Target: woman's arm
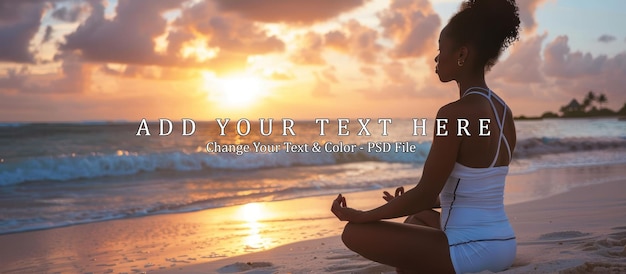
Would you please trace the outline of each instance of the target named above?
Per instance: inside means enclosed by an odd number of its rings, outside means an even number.
[[[456,126],[456,113],[453,107],[454,103],[445,106],[440,109],[437,115],[437,119],[449,119],[448,128],[449,134],[446,136],[434,136],[432,145],[424,166],[422,176],[417,186],[377,208],[367,211],[360,211],[348,208],[345,204],[345,198],[340,196],[335,201],[331,210],[342,220],[361,223],[394,218],[411,215],[426,209],[431,209],[436,203],[438,196],[454,166],[456,161],[459,148],[462,141],[462,137],[457,137],[455,133]]]

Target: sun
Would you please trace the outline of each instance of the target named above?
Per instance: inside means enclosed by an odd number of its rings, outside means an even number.
[[[251,105],[261,99],[265,94],[265,89],[263,80],[255,75],[233,75],[222,78],[216,77],[213,73],[203,72],[202,75],[204,88],[208,94],[208,99],[226,107],[246,107]]]

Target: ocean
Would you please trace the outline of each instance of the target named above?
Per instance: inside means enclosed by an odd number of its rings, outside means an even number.
[[[330,120],[321,136],[320,124],[313,121],[293,121],[292,126],[284,130],[283,120],[275,119],[271,134],[267,123],[263,129],[259,120],[250,123],[230,121],[223,133],[217,121],[195,121],[195,132],[191,133],[191,124],[184,128],[181,121],[172,121],[172,132],[164,137],[159,135],[159,123],[149,122],[150,137],[139,122],[29,123],[0,123],[0,234],[11,233],[107,220],[191,211],[264,201],[271,201],[390,188],[417,183],[430,147],[435,120],[427,119],[426,136],[413,134],[413,119],[395,119],[386,127],[373,118],[363,131],[362,122],[353,119],[341,129],[337,120]],[[510,175],[536,173],[543,169],[570,167],[597,167],[626,163],[626,122],[613,118],[596,119],[553,119],[516,121],[518,142],[510,168]],[[583,181],[577,180],[552,182],[556,187],[545,188],[545,182],[525,182],[523,186],[506,186],[505,203],[517,203],[556,194],[578,186],[614,180],[608,173],[605,178]],[[164,133],[169,132],[169,123],[164,123]]]

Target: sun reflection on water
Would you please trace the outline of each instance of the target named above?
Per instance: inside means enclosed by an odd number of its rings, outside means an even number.
[[[239,214],[242,220],[245,221],[245,225],[248,229],[248,235],[244,238],[245,250],[253,250],[264,249],[268,248],[271,242],[271,239],[264,236],[262,234],[263,229],[266,225],[259,221],[264,217],[264,205],[257,203],[250,203],[241,207]]]

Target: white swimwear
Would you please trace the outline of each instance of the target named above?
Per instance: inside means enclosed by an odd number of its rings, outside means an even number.
[[[504,122],[506,117],[507,107],[505,103],[488,89],[473,87],[464,92],[463,97],[472,94],[479,94],[488,99],[493,109],[499,131],[499,144],[493,161],[489,167],[483,168],[472,168],[456,163],[440,195],[441,207],[441,226],[448,239],[451,259],[456,273],[480,272],[486,270],[495,272],[504,270],[511,266],[516,255],[516,244],[515,235],[504,209],[503,199],[505,180],[508,170],[508,166],[495,166],[500,151],[500,147],[503,142],[511,158],[511,150],[507,140],[503,133]],[[500,117],[492,100],[495,98],[503,107],[503,113]]]

